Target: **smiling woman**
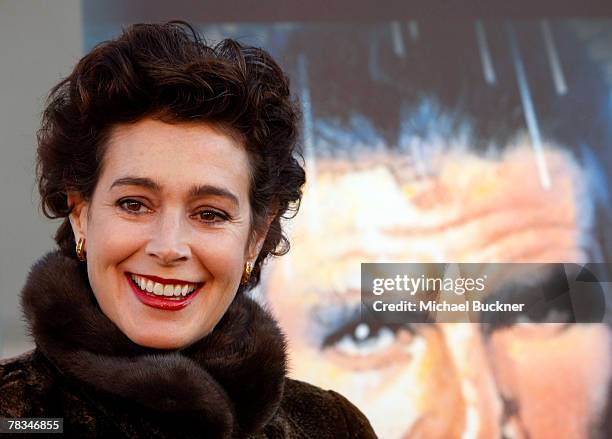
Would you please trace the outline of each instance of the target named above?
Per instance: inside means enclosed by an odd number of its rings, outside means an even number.
[[[43,210],[48,217],[64,219],[55,237],[59,247],[34,265],[22,293],[23,310],[36,344],[36,350],[0,363],[0,417],[63,417],[65,433],[77,437],[195,437],[242,438],[376,437],[365,416],[342,396],[286,377],[285,340],[272,317],[245,294],[259,283],[261,265],[269,255],[283,255],[289,248],[279,220],[299,204],[305,172],[295,157],[298,118],[284,73],[265,51],[227,40],[211,48],[185,23],[134,25],[116,40],[101,44],[80,60],[71,75],[52,90],[39,135],[38,176]]]

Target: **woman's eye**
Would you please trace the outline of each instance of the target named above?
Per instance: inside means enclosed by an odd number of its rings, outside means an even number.
[[[204,210],[197,214],[199,218],[202,222],[211,224],[212,223],[219,223],[228,220],[228,216],[224,213],[213,210]]]
[[[123,199],[125,200],[120,200],[117,204],[125,211],[132,214],[139,214],[145,212],[141,208],[146,207],[142,202],[132,199]]]

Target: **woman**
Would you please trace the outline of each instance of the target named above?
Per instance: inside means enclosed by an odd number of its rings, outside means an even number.
[[[265,51],[226,40],[212,49],[177,22],[163,25],[135,25],[117,39],[97,46],[78,63],[71,75],[52,90],[39,135],[38,160],[39,188],[46,216],[64,218],[55,237],[60,249],[43,257],[32,269],[22,293],[22,304],[37,349],[0,365],[0,415],[6,417],[64,417],[64,433],[80,437],[268,437],[273,438],[376,437],[365,417],[341,395],[286,378],[285,339],[272,318],[245,294],[259,283],[261,266],[269,255],[281,255],[289,249],[279,220],[299,201],[305,173],[294,157],[298,119],[285,75]]]

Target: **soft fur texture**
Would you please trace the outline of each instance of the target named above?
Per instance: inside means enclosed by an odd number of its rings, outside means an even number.
[[[274,320],[256,303],[244,295],[238,295],[220,322],[211,334],[187,348],[169,351],[146,348],[133,343],[101,312],[91,291],[83,265],[58,253],[49,253],[34,266],[22,293],[22,306],[38,349],[19,358],[0,364],[0,417],[64,417],[67,434],[82,437],[202,437],[219,438],[268,437],[273,438],[376,437],[364,416],[342,396],[285,377],[285,341]]]

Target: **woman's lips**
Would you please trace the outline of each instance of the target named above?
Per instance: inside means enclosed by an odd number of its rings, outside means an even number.
[[[187,296],[173,297],[155,295],[143,291],[135,284],[130,275],[126,272],[125,276],[128,283],[138,299],[144,304],[151,307],[164,310],[172,311],[176,311],[184,308],[191,303],[201,290],[204,284],[199,284],[197,288]]]

